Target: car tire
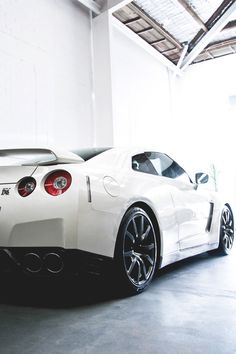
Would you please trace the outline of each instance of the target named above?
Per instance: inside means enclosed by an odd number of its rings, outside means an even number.
[[[118,281],[120,292],[127,294],[138,294],[148,287],[155,273],[157,262],[157,239],[155,229],[152,221],[148,214],[142,209],[138,207],[133,207],[127,211],[121,223],[118,235],[115,254],[116,278]]]
[[[233,246],[234,238],[234,220],[232,211],[230,207],[226,205],[225,205],[222,211],[221,215],[220,226],[219,241],[219,245],[217,249],[215,250],[210,251],[210,254],[222,256],[227,255],[231,252]]]

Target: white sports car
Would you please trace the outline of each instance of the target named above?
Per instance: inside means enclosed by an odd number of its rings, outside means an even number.
[[[59,152],[46,149],[26,149],[0,150],[0,270],[8,271],[15,267],[31,274],[54,275],[65,273],[79,273],[85,270],[96,273],[109,269],[115,272],[115,278],[123,289],[133,293],[139,293],[150,284],[156,270],[176,261],[207,251],[218,254],[228,254],[233,246],[234,234],[233,214],[230,206],[226,201],[222,201],[217,194],[199,188],[199,184],[208,182],[208,175],[198,172],[193,183],[185,170],[167,155],[159,152],[140,149],[100,148],[93,148],[70,152]]]

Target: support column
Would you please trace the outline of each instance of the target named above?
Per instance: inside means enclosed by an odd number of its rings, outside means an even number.
[[[111,20],[109,12],[106,11],[94,18],[92,22],[93,40],[94,73],[94,88],[95,110],[94,114],[95,116],[95,145],[100,146],[113,146],[113,110],[112,87],[112,68],[111,45],[111,39],[112,31]]]

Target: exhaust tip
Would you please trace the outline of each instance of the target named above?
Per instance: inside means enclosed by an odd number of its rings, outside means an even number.
[[[60,273],[63,269],[64,267],[64,263],[61,256],[56,253],[49,253],[45,255],[44,260],[44,265],[47,271],[51,273],[56,274]]]
[[[23,266],[28,272],[33,273],[37,273],[41,271],[42,267],[42,261],[39,255],[35,253],[28,253],[24,255],[23,262]]]
[[[7,252],[3,250],[0,250],[0,272],[3,271],[4,271],[12,266],[13,262]]]

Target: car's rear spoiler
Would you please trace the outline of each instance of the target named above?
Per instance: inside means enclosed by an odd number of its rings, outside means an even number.
[[[3,157],[8,158],[13,157],[21,159],[24,155],[26,157],[26,161],[21,164],[24,165],[47,165],[65,163],[80,163],[85,161],[81,157],[69,151],[64,150],[37,148],[20,148],[18,149],[4,149],[0,150],[0,158]]]

